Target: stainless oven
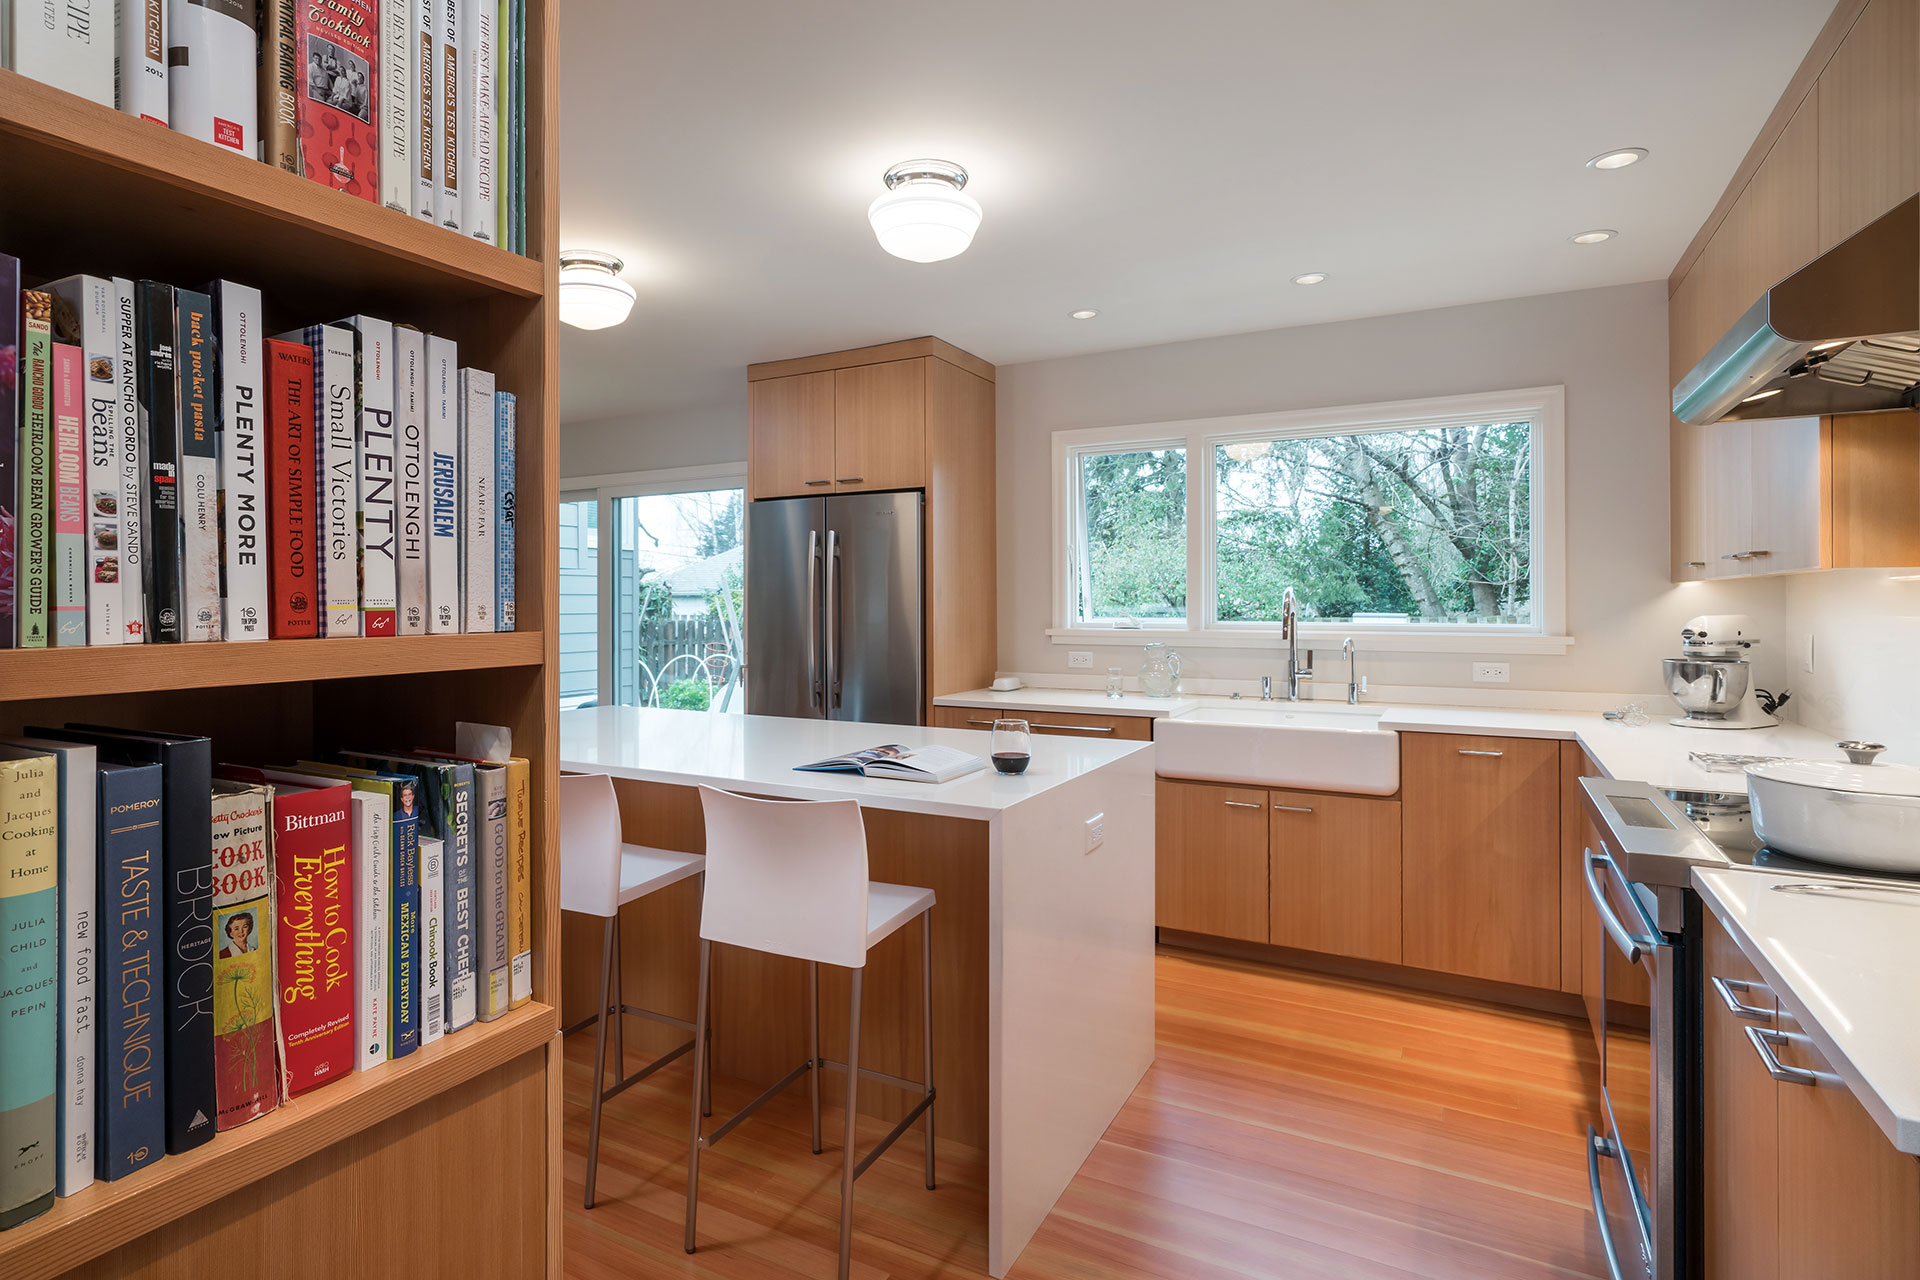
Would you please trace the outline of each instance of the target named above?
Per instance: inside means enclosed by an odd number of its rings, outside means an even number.
[[[1680,811],[1653,789],[1592,778],[1582,781],[1597,838],[1583,855],[1589,909],[1598,920],[1600,944],[1618,959],[1600,966],[1601,984],[1593,1020],[1600,1050],[1601,1088],[1598,1111],[1588,1130],[1586,1157],[1593,1205],[1612,1280],[1689,1280],[1698,1273],[1698,1196],[1699,1036],[1698,977],[1699,902],[1687,885],[1699,834]]]

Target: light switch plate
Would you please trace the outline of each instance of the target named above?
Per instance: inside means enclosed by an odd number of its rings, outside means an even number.
[[[1078,670],[1092,670],[1092,651],[1069,651],[1067,658],[1067,665],[1069,669]]]
[[[1504,684],[1509,682],[1510,674],[1509,664],[1504,662],[1475,662],[1472,668],[1472,680],[1477,683],[1497,683]]]
[[[1086,852],[1090,853],[1102,845],[1104,841],[1104,812],[1100,812],[1086,820],[1085,826],[1086,834]]]

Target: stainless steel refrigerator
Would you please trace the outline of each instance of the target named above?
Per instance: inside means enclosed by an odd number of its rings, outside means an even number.
[[[878,492],[759,501],[749,504],[746,525],[747,709],[754,714],[900,724],[921,724],[924,696],[923,495],[917,492]]]

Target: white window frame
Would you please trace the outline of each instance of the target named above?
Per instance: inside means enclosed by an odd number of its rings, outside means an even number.
[[[614,500],[629,497],[697,492],[727,488],[747,489],[746,462],[713,464],[675,468],[581,476],[561,481],[562,502],[596,498],[596,521],[603,536],[596,554],[597,694],[597,705],[609,705],[613,694],[613,627],[609,607],[613,599],[615,555],[608,553],[615,544],[611,539]]]
[[[1216,512],[1214,449],[1233,442],[1409,430],[1424,427],[1526,421],[1531,432],[1530,527],[1533,539],[1531,621],[1523,624],[1301,622],[1300,643],[1336,643],[1350,636],[1358,649],[1382,652],[1563,653],[1575,642],[1566,630],[1565,433],[1562,385],[1307,410],[1056,431],[1052,437],[1052,463],[1053,643],[1069,645],[1139,645],[1145,633],[1192,647],[1259,648],[1283,642],[1278,623],[1219,621],[1214,560]],[[1185,619],[1142,620],[1139,628],[1079,624],[1074,569],[1079,557],[1079,459],[1084,455],[1167,447],[1185,448],[1187,463],[1187,613]]]

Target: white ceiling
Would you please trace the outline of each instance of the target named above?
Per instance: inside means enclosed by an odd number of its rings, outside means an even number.
[[[621,253],[640,300],[626,325],[596,333],[562,330],[562,418],[571,422],[673,411],[738,397],[744,364],[932,333],[999,363],[1665,277],[1716,199],[1829,11],[1833,0],[1026,0],[936,4],[838,0],[569,0],[562,7],[562,243]],[[971,250],[948,262],[920,266],[884,255],[863,216],[889,163],[925,155],[963,163],[986,215]],[[1589,156],[1624,145],[1650,148],[1650,160],[1610,174],[1584,168]],[[1578,248],[1566,237],[1593,226],[1620,230],[1611,243]],[[1328,271],[1328,284],[1294,287],[1292,275]]]

